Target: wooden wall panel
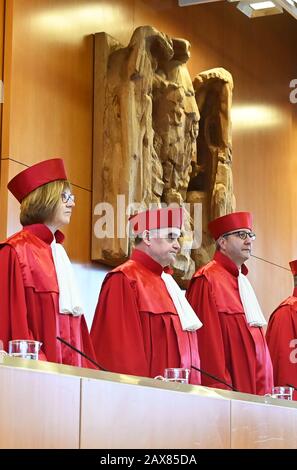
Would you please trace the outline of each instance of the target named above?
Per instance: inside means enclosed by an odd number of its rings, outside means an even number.
[[[199,387],[192,387],[193,392],[183,393],[187,389],[173,390],[164,390],[153,386],[141,387],[135,384],[119,383],[86,379],[82,379],[81,415],[81,448],[133,449],[165,449],[230,448],[230,401],[202,395],[198,398],[195,392]]]
[[[20,1],[15,3],[13,14],[12,60],[11,76],[5,78],[11,81],[11,110],[9,123],[4,117],[4,126],[9,125],[9,148],[4,141],[4,156],[11,156],[16,160],[29,165],[52,156],[60,156],[66,159],[70,179],[85,188],[89,188],[91,169],[92,87],[92,38],[89,34],[85,39],[79,23],[70,24],[70,19],[67,15],[66,6],[59,3],[59,14],[53,6],[53,2],[36,2]]]
[[[11,179],[17,174],[25,168],[22,164],[9,159],[1,159],[1,175],[0,198],[0,206],[1,210],[0,215],[1,221],[0,228],[0,232],[1,240],[5,239],[8,234],[11,234],[21,229],[19,219],[20,206],[18,202],[15,198],[8,194],[7,186],[7,182]]]
[[[90,220],[91,212],[91,193],[76,186],[72,186],[72,191],[75,195],[75,205],[69,226],[63,227],[63,232],[66,236],[65,245],[70,258],[75,261],[82,259],[86,261],[90,259],[90,248],[91,226]]]
[[[231,406],[231,449],[296,449],[297,441],[297,410],[291,408],[291,402],[288,407],[265,404],[259,404],[240,401],[232,401]]]
[[[5,0],[0,0],[0,78],[1,82],[0,87],[0,136],[1,134],[2,118],[3,104],[3,100],[4,96],[3,93],[3,65],[4,59],[3,61],[4,49],[4,35],[5,13]],[[0,149],[1,147],[1,142],[0,144]]]
[[[127,44],[136,26],[150,24],[172,36],[188,38],[192,45],[192,55],[189,65],[191,75],[212,67],[223,66],[231,72],[234,79],[233,156],[234,184],[238,210],[249,210],[253,212],[258,237],[254,247],[254,254],[266,261],[251,264],[251,276],[267,316],[283,295],[289,295],[291,291],[289,275],[285,270],[290,259],[297,258],[297,218],[295,207],[296,196],[297,106],[289,102],[289,81],[297,76],[297,67],[294,47],[297,39],[296,20],[286,14],[252,20],[244,16],[233,3],[221,2],[179,8],[176,0],[117,0],[89,2],[82,0],[12,0],[6,2],[4,68],[5,98],[2,123],[2,158],[0,232],[2,237],[16,229],[18,206],[5,195],[7,180],[16,169],[56,155],[65,159],[69,175],[79,199],[70,228],[66,230],[68,237],[66,245],[72,258],[82,265],[89,263],[90,239],[93,96],[93,33],[103,31],[113,36],[123,44]],[[96,276],[96,270],[90,270],[90,276]],[[1,47],[1,16],[0,12],[0,51]],[[270,262],[283,267],[274,266],[268,269]]]
[[[49,157],[60,156],[65,160],[69,178],[73,184],[88,192],[91,188],[92,154],[93,86],[93,33],[106,27],[115,34],[114,28],[118,24],[117,33],[124,39],[129,38],[133,29],[132,22],[126,15],[132,16],[132,9],[118,2],[109,5],[105,2],[85,2],[78,0],[66,0],[55,2],[48,0],[10,0],[6,16],[7,29],[6,34],[5,90],[7,97],[7,105],[4,109],[2,143],[2,158],[9,158],[27,166]],[[87,259],[82,251],[79,255],[81,260],[89,259],[89,251]],[[90,206],[88,201],[87,209],[90,217]]]
[[[63,449],[68,448],[79,449],[80,407],[80,381],[79,377],[62,376],[36,371],[21,370],[11,367],[0,367],[1,384],[0,393],[0,411],[1,417],[0,440],[0,448],[13,449],[19,448],[26,449],[59,448]]]
[[[249,272],[248,276],[255,289],[255,291],[261,306],[267,317],[271,314],[278,305],[293,292],[293,281],[291,273],[288,267],[286,269],[274,265],[269,262],[257,259],[253,257],[248,264]]]

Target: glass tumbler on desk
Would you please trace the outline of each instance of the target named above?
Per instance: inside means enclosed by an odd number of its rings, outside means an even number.
[[[38,356],[40,348],[42,344],[41,342],[33,340],[29,340],[19,339],[17,340],[10,340],[9,343],[9,347],[8,352],[9,356],[22,358],[27,359],[38,360]]]

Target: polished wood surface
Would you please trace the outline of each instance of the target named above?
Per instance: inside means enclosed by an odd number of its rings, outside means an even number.
[[[253,257],[247,264],[249,269],[249,272],[248,276],[253,285],[262,308],[265,313],[270,312],[272,313],[279,304],[293,292],[293,278],[289,267],[284,267],[276,266],[265,260],[261,260]]]
[[[231,449],[296,449],[297,445],[297,409],[282,406],[282,400],[276,400],[280,406],[267,404],[252,404],[247,402],[233,401],[231,405]]]
[[[90,258],[90,239],[92,231],[91,222],[91,192],[73,185],[72,187],[72,191],[75,196],[75,206],[72,214],[70,223],[68,226],[64,226],[62,230],[65,235],[65,247],[69,256],[72,261],[89,260]]]
[[[191,388],[198,390],[198,387],[191,387],[187,385],[167,384],[167,390],[155,388],[145,388],[137,385],[106,383],[93,380],[82,380],[82,415],[81,448],[165,448],[169,449],[180,448],[228,448],[230,444],[230,431],[229,427],[230,403],[226,400],[211,397],[211,391],[208,397],[190,395]],[[175,390],[179,387],[180,391]]]
[[[294,402],[204,387],[165,382],[147,378],[105,372],[39,361],[25,360],[6,356],[0,363],[1,388],[0,393],[0,413],[1,417],[0,448],[50,448],[145,449],[238,449],[297,448],[297,404]]]
[[[0,0],[0,81],[1,79],[0,86],[0,136],[2,132],[2,117],[3,107],[4,93],[3,72],[3,68],[4,42],[4,36],[5,14],[5,0]],[[0,149],[1,147],[1,141],[0,143]]]
[[[11,179],[18,173],[27,168],[24,165],[7,158],[8,159],[1,159],[1,178],[0,195],[1,219],[7,218],[7,224],[0,224],[0,233],[1,241],[5,239],[8,235],[13,233],[21,229],[19,218],[20,206],[18,202],[12,195],[8,193],[7,186],[7,182]]]
[[[0,378],[1,382],[0,393],[0,414],[1,418],[0,435],[0,448],[18,448],[25,449],[32,448],[36,449],[41,448],[79,448],[79,417],[80,395],[80,378],[65,376],[61,376],[38,372],[4,367],[0,367]]]

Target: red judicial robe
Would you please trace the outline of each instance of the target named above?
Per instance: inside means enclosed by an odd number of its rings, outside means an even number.
[[[141,376],[152,377],[164,373],[164,369],[170,367],[185,367],[200,366],[196,332],[183,331],[177,312],[161,276],[163,269],[159,264],[150,257],[139,250],[135,249],[130,260],[108,273],[103,283],[100,294],[91,331],[91,336],[99,364],[110,371]],[[200,374],[192,369],[190,383],[200,384]]]
[[[33,224],[26,227],[0,244],[0,290],[1,294],[0,311],[0,337],[6,350],[8,349],[8,341],[12,339],[34,339],[42,342],[40,359],[77,366],[95,368],[92,364],[55,338],[59,336],[94,359],[94,352],[84,316],[75,317],[71,314],[59,314],[59,289],[50,245],[53,239],[51,231],[44,224]],[[55,235],[57,242],[65,238],[58,230]]]
[[[187,298],[203,324],[202,328],[197,331],[202,369],[230,384],[236,389],[241,392],[263,395],[271,392],[273,384],[273,374],[271,361],[264,334],[263,329],[259,327],[251,327],[247,324],[245,315],[239,294],[237,278],[238,274],[238,269],[231,259],[219,252],[215,253],[214,260],[197,271],[191,281],[187,294]],[[217,381],[202,375],[201,380],[203,385],[219,388],[230,389]],[[247,268],[243,264],[242,269],[243,274],[247,274]]]
[[[269,321],[266,334],[267,343],[270,351],[274,372],[274,382],[276,386],[282,386],[287,384],[291,384],[295,387],[297,387],[297,288],[294,288],[293,295],[284,300],[271,315]],[[294,399],[297,400],[297,392],[294,392]]]

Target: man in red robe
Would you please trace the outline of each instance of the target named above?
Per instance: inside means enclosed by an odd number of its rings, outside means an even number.
[[[202,369],[218,379],[202,375],[202,384],[211,387],[230,389],[226,384],[241,392],[263,395],[271,392],[273,384],[273,374],[271,361],[262,326],[266,323],[252,287],[246,277],[248,271],[244,263],[251,255],[252,242],[255,238],[252,228],[252,218],[249,212],[237,212],[220,217],[209,223],[209,230],[216,242],[217,249],[213,260],[196,272],[191,281],[187,293],[187,298],[201,320],[203,324],[203,328],[197,332]]]
[[[7,351],[9,340],[18,339],[38,340],[42,343],[39,358],[53,362],[86,367],[94,367],[91,363],[69,347],[57,340],[57,335],[95,360],[94,352],[85,319],[80,305],[77,299],[71,264],[61,244],[65,236],[57,228],[69,222],[74,205],[74,197],[70,192],[70,186],[65,172],[63,160],[56,158],[38,163],[16,175],[8,184],[8,188],[21,204],[20,217],[23,229],[0,244],[0,290],[1,294],[0,311],[0,339]]]
[[[294,286],[293,295],[290,296],[279,305],[270,316],[266,336],[267,343],[270,351],[274,372],[274,381],[276,386],[284,386],[288,384],[293,385],[296,389],[297,385],[297,260],[289,262],[294,279]],[[293,396],[296,401],[297,398],[297,392],[295,391]]]
[[[198,350],[196,330],[202,325],[169,272],[167,267],[173,263],[180,247],[178,239],[182,222],[182,209],[163,208],[154,210],[141,212],[131,218],[130,223],[135,240],[135,248],[130,259],[109,273],[103,282],[91,331],[91,335],[98,363],[110,371],[140,376],[153,377],[164,373],[164,368],[175,367],[189,368],[200,365]],[[192,368],[190,382],[196,384],[200,384],[200,374]]]

